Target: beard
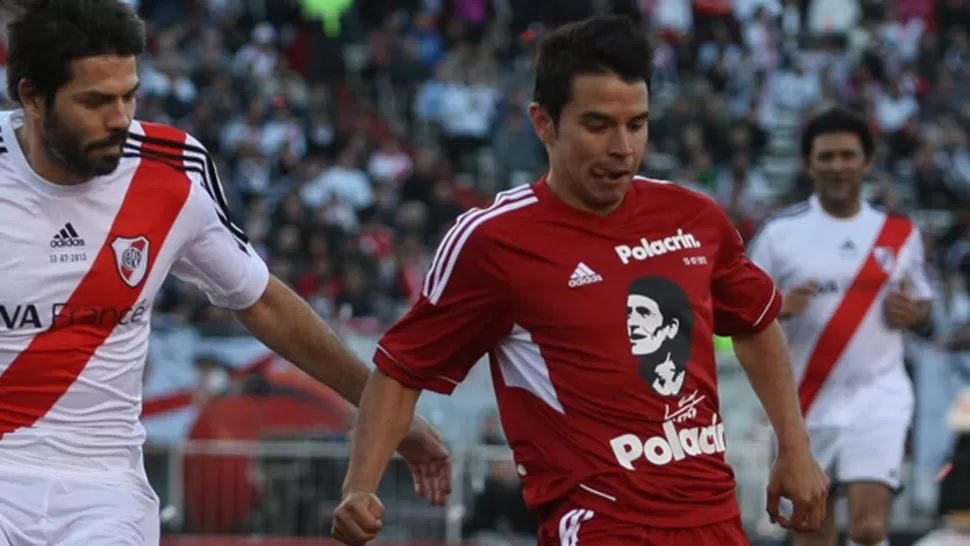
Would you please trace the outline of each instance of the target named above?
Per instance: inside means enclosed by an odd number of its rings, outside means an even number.
[[[128,130],[116,131],[108,138],[87,144],[83,144],[79,131],[74,130],[58,116],[54,110],[49,110],[44,123],[44,143],[50,157],[62,168],[74,175],[84,179],[88,179],[113,173],[117,168],[122,157],[121,152],[93,155],[92,152],[107,148],[117,148],[127,140]]]

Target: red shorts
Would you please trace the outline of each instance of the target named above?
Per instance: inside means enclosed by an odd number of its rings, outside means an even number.
[[[538,546],[744,546],[750,546],[750,542],[743,528],[739,517],[696,528],[656,528],[618,521],[597,514],[567,501],[541,522]]]

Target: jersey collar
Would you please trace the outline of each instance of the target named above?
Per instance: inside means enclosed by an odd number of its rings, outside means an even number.
[[[576,208],[566,203],[553,193],[547,183],[547,176],[543,176],[540,180],[533,185],[533,190],[540,202],[576,223],[596,227],[606,227],[622,221],[633,215],[637,208],[636,177],[632,182],[620,206],[608,216],[604,216]]]

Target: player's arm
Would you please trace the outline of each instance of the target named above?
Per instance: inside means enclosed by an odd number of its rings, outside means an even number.
[[[180,258],[173,266],[173,274],[197,285],[206,293],[213,304],[232,310],[237,318],[262,342],[277,353],[338,393],[352,404],[358,405],[369,375],[368,369],[341,341],[304,301],[277,279],[271,277],[265,264],[238,229],[229,223],[227,214],[219,205],[220,200],[209,199],[202,187],[213,188],[211,184],[195,186],[192,215],[199,222],[195,237],[184,246]],[[400,435],[392,449],[398,449],[412,471],[417,492],[429,498],[433,504],[443,504],[450,489],[450,462],[444,442],[433,429],[422,420],[415,420],[403,443],[404,433]]]
[[[933,291],[927,275],[925,260],[925,251],[921,231],[916,230],[913,235],[912,257],[907,277],[911,285],[911,292],[915,301],[916,313],[913,323],[910,328],[919,333],[927,333],[932,329],[933,307]]]
[[[494,245],[476,229],[465,242],[446,237],[428,274],[422,296],[409,313],[383,336],[374,357],[377,368],[371,375],[364,393],[352,442],[350,463],[344,486],[344,496],[360,492],[375,493],[397,444],[408,427],[420,392],[426,389],[449,395],[477,361],[511,330],[510,308],[511,302],[502,270],[490,255]]]
[[[339,339],[335,334],[303,300],[279,280],[269,274],[267,266],[249,243],[224,225],[222,214],[205,195],[194,195],[196,214],[201,226],[172,269],[174,275],[199,287],[214,305],[231,310],[237,319],[259,340],[282,357],[302,369],[315,379],[331,387],[350,403],[357,405],[369,373],[368,368]]]
[[[244,232],[232,222],[224,193],[214,167],[201,144],[189,136],[188,143],[210,163],[207,169],[189,173],[194,182],[187,205],[188,221],[192,227],[188,239],[172,269],[175,276],[200,288],[214,305],[233,311],[237,319],[268,347],[318,380],[332,388],[354,405],[358,403],[369,372],[365,364],[340,342],[337,337],[306,303],[280,281],[270,275],[267,266],[250,243]]]
[[[383,373],[378,369],[373,372],[366,383],[353,436],[349,471],[344,481],[342,493],[344,496],[356,492],[375,493],[397,445],[401,442],[410,425],[421,390],[408,387]]]
[[[773,318],[764,329],[751,333],[732,335],[735,353],[766,413],[776,433],[780,450],[792,448],[808,448],[808,438],[799,403],[798,391],[785,335],[779,323]]]
[[[722,212],[718,209],[714,214],[723,235],[715,263],[712,293],[714,305],[715,334],[732,336],[735,352],[775,431],[778,441],[778,455],[771,473],[767,490],[767,510],[772,519],[786,527],[807,530],[817,529],[824,519],[828,496],[828,480],[813,458],[801,408],[785,336],[776,319],[781,309],[781,297],[769,276],[744,255],[742,239]],[[780,514],[781,497],[788,497],[793,502],[793,512],[789,518]]]
[[[907,329],[922,335],[930,335],[932,331],[932,289],[926,274],[924,248],[922,242],[922,236],[919,230],[914,230],[909,241],[907,257],[901,280],[887,293],[884,305],[885,317],[891,326],[902,329]]]
[[[928,337],[932,335],[933,329],[932,312],[933,314],[933,301],[928,299],[914,301],[915,312],[913,322],[909,328],[915,333],[924,336]]]
[[[341,342],[333,331],[306,302],[275,277],[269,276],[265,291],[251,306],[234,310],[235,317],[258,339],[274,352],[295,365],[317,380],[333,389],[351,404],[359,405],[365,384],[369,376],[369,370],[361,360]]]
[[[712,289],[715,319],[715,333],[722,336],[732,336],[736,355],[777,434],[782,447],[807,448],[808,438],[798,400],[797,386],[784,333],[777,321],[783,306],[782,296],[767,273],[744,254],[743,242],[726,217],[717,210],[718,220],[725,235],[720,246],[715,268]]]

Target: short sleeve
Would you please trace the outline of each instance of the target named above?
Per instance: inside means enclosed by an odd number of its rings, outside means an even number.
[[[252,246],[242,230],[231,222],[225,197],[214,166],[207,154],[201,154],[206,167],[190,173],[194,183],[187,207],[195,228],[172,269],[173,275],[200,288],[214,305],[234,310],[244,309],[254,304],[264,293],[269,281],[269,272],[265,263]],[[205,151],[198,143],[198,150]]]
[[[922,232],[918,229],[914,229],[910,242],[910,255],[905,273],[905,277],[909,282],[912,297],[918,301],[932,300],[933,296],[933,290],[928,278],[925,263],[925,249],[924,249]]]
[[[757,265],[745,255],[743,239],[724,212],[717,207],[712,214],[722,236],[714,267],[712,283],[712,293],[716,334],[722,336],[732,336],[756,333],[767,327],[777,316],[781,309],[782,297],[768,273]]]
[[[432,266],[427,276],[421,297],[408,313],[381,338],[374,356],[375,365],[384,373],[407,387],[450,394],[478,361],[511,331],[510,294],[500,268],[493,258],[494,244],[476,229],[464,242],[459,235],[460,223],[449,232],[438,249]]]

